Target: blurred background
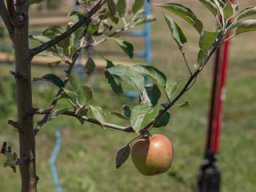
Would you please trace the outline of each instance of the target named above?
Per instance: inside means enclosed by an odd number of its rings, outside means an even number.
[[[114,192],[132,192],[136,191],[147,192],[155,191],[160,192],[168,191],[183,192],[189,192],[194,191],[199,167],[202,162],[207,126],[212,74],[212,66],[212,60],[200,75],[195,85],[181,100],[189,101],[190,107],[183,109],[175,109],[171,111],[171,122],[167,127],[153,130],[153,132],[165,134],[172,140],[175,152],[174,162],[168,173],[153,177],[146,177],[139,174],[129,159],[119,170],[115,169],[115,155],[119,148],[130,141],[135,135],[113,131],[86,123],[82,126],[77,120],[70,117],[58,117],[47,124],[37,136],[37,151],[38,173],[40,179],[38,187],[41,192],[56,191],[51,174],[49,160],[55,144],[54,130],[61,130],[62,140],[62,147],[56,163],[59,176],[63,191]],[[256,163],[256,155],[255,151],[256,145],[256,101],[256,72],[255,68],[256,60],[255,42],[256,34],[252,32],[241,35],[231,40],[229,66],[223,117],[223,127],[220,144],[220,151],[218,164],[222,174],[222,192],[251,192],[255,191]],[[162,15],[163,11],[152,5],[152,13],[158,20],[151,24],[152,34],[152,63],[166,73],[167,77],[176,81],[185,81],[189,76],[181,55],[172,39],[167,26],[164,21]],[[13,69],[13,64],[1,60],[0,67],[0,143],[7,141],[11,142],[14,151],[18,151],[17,143],[18,137],[16,130],[7,124],[7,119],[16,119],[15,82],[9,71]],[[91,84],[94,94],[93,102],[98,104],[107,111],[119,110],[124,103],[132,106],[137,103],[137,99],[132,100],[125,96],[114,96],[104,77],[103,70],[99,70],[91,77],[84,75],[82,84]],[[52,17],[51,19],[67,16],[74,6],[74,1],[50,1],[37,5],[32,5],[30,18],[45,18]],[[195,30],[182,20],[173,16],[182,27],[189,41],[185,47],[186,55],[191,66],[195,63],[198,50],[198,40],[199,36]],[[56,91],[53,85],[46,83],[42,84],[33,84],[33,99],[35,107],[44,108],[48,106]],[[6,192],[19,191],[19,173],[13,173],[11,169],[0,166],[0,187]],[[190,7],[204,23],[209,31],[215,27],[214,17],[199,3],[191,0],[176,1],[181,2]],[[33,69],[33,77],[39,77],[47,73],[57,73],[64,76],[64,71],[34,64]],[[14,52],[4,30],[0,27],[0,54]],[[139,57],[129,61],[122,53],[106,53],[106,57],[121,63],[141,63],[145,61]],[[123,37],[128,41],[134,43],[135,49],[140,50],[144,48],[143,38]],[[256,6],[255,0],[240,0],[240,8]],[[103,44],[96,49],[104,53],[107,49],[119,50],[115,45]],[[46,27],[39,25],[31,28],[31,33],[37,34]],[[109,116],[110,121],[117,123],[123,123],[113,116]],[[4,156],[0,155],[0,164],[4,163]]]

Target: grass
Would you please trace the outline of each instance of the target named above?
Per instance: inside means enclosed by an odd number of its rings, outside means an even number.
[[[119,148],[129,142],[135,135],[113,131],[88,124],[82,125],[75,119],[64,117],[59,117],[50,122],[42,129],[37,138],[37,151],[38,173],[40,177],[39,188],[40,192],[56,191],[50,172],[49,159],[55,142],[54,129],[61,129],[63,145],[57,160],[57,166],[59,175],[64,191],[113,192],[132,192],[136,191],[147,192],[157,191],[162,192],[166,191],[189,192],[194,191],[198,169],[202,161],[207,125],[208,108],[211,84],[211,62],[208,67],[202,72],[197,82],[188,94],[183,97],[182,101],[188,100],[191,107],[187,109],[176,109],[171,111],[172,117],[171,123],[166,128],[153,130],[154,132],[163,133],[172,139],[175,151],[175,158],[172,167],[167,174],[163,174],[155,177],[145,177],[139,174],[130,160],[119,169],[115,170],[115,154]],[[233,40],[230,55],[230,62],[228,74],[227,91],[223,117],[223,126],[218,164],[222,172],[222,192],[253,192],[255,187],[254,181],[256,174],[256,156],[255,152],[256,144],[256,122],[255,117],[256,111],[255,94],[256,80],[254,41],[251,40],[256,38],[256,33],[249,33]],[[187,75],[182,59],[173,42],[170,38],[167,27],[163,24],[163,20],[159,14],[159,22],[152,24],[153,56],[153,63],[166,72],[168,79],[184,80]],[[0,65],[0,142],[9,141],[13,144],[13,149],[17,152],[17,132],[6,123],[7,119],[16,119],[15,108],[15,83],[8,73],[12,67]],[[125,103],[132,105],[137,101],[131,101],[127,98],[114,96],[107,85],[103,80],[102,73],[97,73],[91,82],[94,92],[94,102],[96,102],[108,111],[119,108]],[[0,186],[6,192],[19,191],[19,174],[11,172],[9,168],[0,167]],[[46,107],[54,93],[54,87],[47,84],[33,86],[34,96],[35,107]],[[197,49],[195,32],[188,30],[187,34],[190,44],[186,49],[190,64],[195,56]],[[37,77],[41,75],[42,69],[35,68],[32,76]],[[242,1],[241,6],[253,5],[253,1]],[[191,28],[184,23],[185,31]],[[111,121],[118,122],[118,120],[110,116]],[[5,159],[0,155],[1,165]],[[192,3],[192,7],[196,10],[196,3]],[[201,16],[206,13],[200,12]]]

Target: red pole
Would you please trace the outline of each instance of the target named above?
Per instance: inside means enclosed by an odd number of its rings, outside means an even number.
[[[218,93],[216,111],[216,126],[213,141],[212,146],[212,150],[214,154],[218,153],[219,151],[219,145],[221,130],[222,114],[223,108],[223,104],[225,97],[225,86],[227,74],[228,61],[229,45],[229,41],[227,41],[224,43],[223,50],[223,54],[221,64],[220,76],[220,80],[218,88]],[[227,38],[231,35],[229,34],[228,33]]]

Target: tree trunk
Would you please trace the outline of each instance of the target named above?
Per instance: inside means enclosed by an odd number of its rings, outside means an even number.
[[[32,98],[31,75],[31,59],[29,55],[28,27],[28,6],[29,0],[16,0],[16,21],[13,39],[15,52],[15,66],[16,88],[17,104],[18,114],[19,136],[20,158],[21,189],[22,192],[37,192],[37,185],[36,164],[35,141],[35,137],[33,131],[33,115],[31,115],[32,109]]]

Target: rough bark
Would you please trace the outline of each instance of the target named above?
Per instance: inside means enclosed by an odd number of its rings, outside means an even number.
[[[19,133],[20,163],[21,185],[21,192],[37,192],[37,185],[36,164],[35,141],[35,137],[33,131],[33,116],[31,115],[32,107],[32,97],[31,74],[31,60],[29,54],[28,29],[28,0],[16,0],[16,20],[14,33],[13,38],[15,53],[16,94],[17,98],[17,107],[18,113]]]

